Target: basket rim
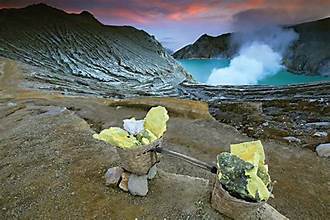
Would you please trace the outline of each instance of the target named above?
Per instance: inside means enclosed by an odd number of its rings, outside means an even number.
[[[242,203],[249,205],[261,205],[267,202],[269,200],[265,201],[255,202],[250,202],[243,199],[241,199],[231,195],[226,189],[222,187],[222,185],[217,176],[216,175],[216,180],[215,184],[218,184],[219,188],[223,191],[226,196],[227,196],[235,202]],[[216,186],[214,186],[214,190],[216,190]]]

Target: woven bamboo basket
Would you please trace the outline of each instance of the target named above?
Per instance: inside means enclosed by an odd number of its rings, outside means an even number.
[[[121,164],[122,168],[129,172],[139,175],[146,175],[151,167],[156,163],[159,162],[157,154],[155,151],[150,151],[150,150],[161,146],[162,142],[162,138],[161,138],[148,145],[144,145],[138,148],[132,149],[125,149],[117,147],[116,148],[121,160]]]
[[[260,207],[264,205],[265,202],[248,202],[244,200],[231,196],[222,186],[217,176],[216,177],[216,181],[215,181],[211,197],[211,206],[222,214],[233,219],[248,219],[256,213]]]

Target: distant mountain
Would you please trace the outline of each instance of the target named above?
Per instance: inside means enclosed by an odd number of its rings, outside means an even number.
[[[95,19],[93,15],[85,11],[79,14],[69,14],[61,10],[42,4],[38,4],[19,9],[0,9],[0,56],[23,62],[37,68],[33,77],[38,80],[35,85],[67,91],[81,90],[87,93],[93,93],[93,88],[104,91],[104,95],[110,95],[114,93],[133,95],[137,93],[141,95],[153,95],[156,90],[159,94],[171,95],[176,94],[176,87],[181,81],[192,78],[160,44],[154,37],[141,30],[126,26],[105,26]]]
[[[287,28],[292,28],[299,34],[299,38],[284,56],[283,63],[288,69],[298,73],[315,74],[330,75],[330,18],[323,19],[306,23],[290,26]],[[223,57],[230,58],[237,52],[237,47],[233,46],[230,41],[231,37],[231,33],[213,37],[205,34],[198,39],[195,43],[188,45],[177,51],[173,55],[176,59],[199,58],[209,58],[221,56]]]
[[[236,51],[236,50],[231,48],[230,41],[231,34],[230,33],[226,34],[225,34],[214,37],[206,34],[202,35],[197,41],[192,44],[188,45],[177,51],[173,54],[173,57],[177,59],[198,58],[213,58],[219,56],[225,57],[227,58],[233,55]]]

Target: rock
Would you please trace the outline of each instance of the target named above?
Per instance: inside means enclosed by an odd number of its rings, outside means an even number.
[[[265,127],[269,126],[269,122],[264,122],[262,125]]]
[[[288,137],[284,137],[282,138],[290,143],[296,142],[297,143],[301,143],[301,140],[298,138],[291,136],[286,136]]]
[[[314,122],[312,123],[308,123],[304,126],[309,127],[317,127],[315,128],[322,127],[330,127],[330,122]]]
[[[144,120],[137,120],[134,118],[130,118],[132,119],[127,119],[123,120],[123,128],[131,134],[134,135],[136,135],[140,133],[144,130]]]
[[[14,102],[8,102],[7,105],[9,107],[14,107],[18,105]]]
[[[49,110],[41,115],[51,115],[55,116],[53,115],[58,115],[64,112],[68,112],[68,109],[65,107],[53,107],[49,109],[47,109]]]
[[[121,176],[122,176],[123,170],[121,167],[113,167],[108,169],[105,175],[106,185],[107,186],[113,185],[117,185],[120,180]]]
[[[328,135],[328,133],[326,132],[317,132],[312,135],[315,137],[327,137]]]
[[[318,155],[318,156],[323,157],[330,157],[330,143],[324,143],[326,144],[321,144],[316,147],[316,151]]]
[[[245,219],[259,219],[276,220],[288,220],[288,218],[283,215],[274,208],[268,204],[266,203],[261,207],[259,209],[255,215],[250,216],[247,218]]]
[[[122,180],[121,178],[121,181],[119,185],[119,188],[122,189],[122,190],[127,192],[128,190],[128,185],[130,174],[126,172],[123,172],[121,176]]]
[[[147,177],[146,175],[140,176],[133,174],[132,173],[129,177],[128,184],[128,191],[133,195],[142,196],[146,196],[148,192],[148,184]]]
[[[157,165],[156,164],[150,168],[148,174],[147,173],[147,178],[150,180],[154,178],[156,176],[157,172]]]

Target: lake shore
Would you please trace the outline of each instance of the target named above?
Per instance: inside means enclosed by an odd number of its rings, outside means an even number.
[[[230,60],[223,58],[191,58],[187,59],[176,60],[193,76],[193,78],[200,83],[206,84],[209,77],[214,69],[220,69],[228,67]],[[257,85],[268,85],[277,86],[293,84],[301,84],[317,82],[326,81],[330,81],[330,76],[324,76],[306,75],[290,71],[290,70],[283,69],[279,72],[268,76],[258,81]]]

